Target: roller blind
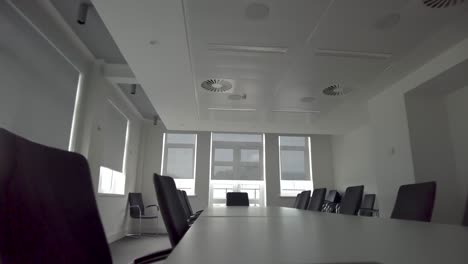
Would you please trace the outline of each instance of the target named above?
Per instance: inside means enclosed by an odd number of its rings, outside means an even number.
[[[163,174],[172,177],[176,179],[194,179],[195,146],[196,144],[196,134],[171,133],[167,133],[165,137],[165,154],[164,161],[165,161]]]
[[[40,143],[62,149],[68,149],[76,95],[79,73],[57,50],[5,1],[0,1],[0,61],[0,126],[29,139]]]
[[[306,137],[301,137],[279,136],[280,158],[280,168],[281,180],[297,180],[299,181],[310,180],[310,172],[309,168],[310,164],[309,159],[308,143]]]
[[[101,165],[108,168],[119,172],[123,172],[123,166],[125,146],[128,119],[109,101],[107,101],[104,114],[104,118],[102,122],[102,131],[103,151],[103,155],[101,161]]]
[[[243,134],[221,133],[212,133],[212,171],[211,176],[213,180],[252,180],[259,181],[263,180],[263,137],[259,134]]]

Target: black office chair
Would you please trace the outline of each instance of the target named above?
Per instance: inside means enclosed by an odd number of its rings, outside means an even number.
[[[311,194],[311,193],[310,189],[309,191],[305,191],[301,192],[298,203],[297,204],[296,209],[306,210],[308,206]]]
[[[366,216],[370,217],[375,216],[379,216],[379,210],[374,209],[375,202],[376,198],[376,195],[374,194],[365,194],[361,206],[361,207],[358,214],[361,216]]]
[[[297,208],[299,202],[301,197],[302,192],[298,194],[297,195],[293,204],[292,208]]]
[[[327,189],[325,188],[321,188],[317,189],[314,189],[307,208],[310,211],[321,211],[324,202]]]
[[[341,202],[341,196],[339,192],[335,190],[330,190],[327,195],[324,202],[322,209],[322,212],[335,213],[336,213],[338,207],[340,202]]]
[[[361,204],[363,195],[364,187],[363,185],[359,186],[355,186],[349,187],[346,190],[339,207],[339,213],[342,214],[353,215],[357,215]]]
[[[128,196],[128,202],[130,213],[130,217],[134,219],[138,219],[139,221],[139,233],[137,234],[127,234],[127,236],[136,237],[141,237],[142,235],[141,228],[142,224],[142,220],[151,219],[158,219],[157,212],[158,210],[159,212],[159,208],[156,204],[149,205],[145,207],[143,201],[142,194],[140,193],[129,193]],[[156,212],[155,215],[149,216],[145,215],[145,209],[148,208],[152,208],[152,207],[156,208]],[[156,227],[157,225],[157,220],[156,222]],[[153,235],[155,234],[150,234]]]
[[[189,219],[191,216],[192,215],[188,206],[185,199],[183,192],[181,190],[177,190],[178,197],[182,206],[184,212],[186,216],[186,219]]]
[[[28,263],[112,263],[111,256],[96,204],[90,172],[86,159],[81,155],[44,146],[27,140],[0,128],[0,263],[5,264]]]
[[[250,202],[249,201],[248,193],[242,192],[228,192],[226,195],[226,206],[249,206]]]
[[[203,211],[203,210],[198,211],[194,213],[192,208],[187,194],[185,190],[181,190],[182,193],[185,201],[185,203],[187,207],[192,218],[195,218],[199,216]]]
[[[404,185],[400,186],[393,211],[391,215],[391,218],[407,220],[414,220],[419,221],[430,222],[432,217],[432,213],[436,194],[436,182],[433,181],[429,182]]]
[[[180,241],[189,228],[185,211],[182,204],[173,178],[171,177],[154,174],[154,183],[156,194],[162,217],[166,227],[172,247],[173,249]],[[151,263],[166,259],[169,254],[171,253],[172,249],[167,249],[165,250],[156,252],[139,258],[134,261],[135,264],[142,264]]]

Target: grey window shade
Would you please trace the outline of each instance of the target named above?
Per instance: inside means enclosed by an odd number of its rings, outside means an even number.
[[[0,1],[0,56],[0,126],[29,139],[47,145],[62,149],[68,149],[79,73],[63,56],[5,1]]]
[[[306,142],[306,137],[294,137],[280,136],[280,160],[281,180],[298,180],[302,181],[306,180],[310,180],[309,159],[308,147]]]
[[[195,146],[196,142],[196,134],[168,133],[166,135],[164,165],[164,174],[168,176],[172,177],[176,179],[194,179]]]
[[[103,155],[101,161],[101,165],[115,171],[121,172],[123,171],[123,167],[127,126],[128,120],[112,103],[108,101],[105,108],[104,118],[101,124],[102,134],[102,140],[104,144],[103,149]]]
[[[263,146],[262,135],[256,134],[244,134],[222,133],[212,133],[212,148],[213,154],[212,159],[212,171],[211,178],[214,180],[252,180],[259,181],[263,180]]]

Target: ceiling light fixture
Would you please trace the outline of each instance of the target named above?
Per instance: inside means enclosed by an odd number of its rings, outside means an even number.
[[[379,53],[367,52],[351,51],[339,50],[321,49],[317,49],[315,53],[318,56],[323,56],[344,57],[359,58],[380,59],[389,59],[392,55],[388,53]]]
[[[250,112],[255,111],[258,109],[252,108],[208,108],[208,110],[215,111],[243,111]]]
[[[89,7],[92,7],[92,5],[88,3],[81,3],[78,10],[77,19],[77,23],[81,25],[82,25],[86,24],[88,12]]]
[[[238,45],[220,44],[208,44],[208,50],[216,51],[220,51],[241,52],[247,52],[268,53],[275,53],[282,54],[286,53],[288,49],[284,47],[279,47],[257,46]]]

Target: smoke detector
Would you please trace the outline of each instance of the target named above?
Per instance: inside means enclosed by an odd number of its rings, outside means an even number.
[[[332,96],[342,96],[348,94],[351,90],[351,89],[335,84],[337,85],[332,85],[324,89],[323,92],[325,95]]]
[[[465,1],[463,0],[423,0],[423,2],[427,7],[434,8],[446,8],[452,6],[454,6],[458,4],[461,4]]]
[[[218,93],[226,93],[232,90],[233,86],[233,80],[225,79],[209,79],[202,82],[201,85],[202,88],[208,91]]]

